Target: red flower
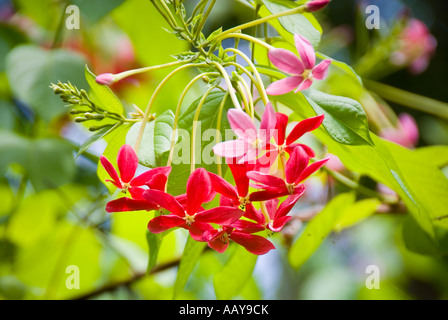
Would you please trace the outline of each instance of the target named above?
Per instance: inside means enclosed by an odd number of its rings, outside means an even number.
[[[264,171],[263,168],[268,169],[275,161],[279,155],[286,153],[291,154],[294,149],[299,146],[305,151],[310,158],[315,158],[315,152],[308,145],[297,143],[295,142],[302,137],[306,133],[317,129],[322,123],[324,119],[324,114],[321,115],[305,119],[296,124],[288,136],[286,138],[286,130],[288,123],[288,116],[281,113],[276,113],[276,135],[274,135],[275,144],[271,142],[267,147],[267,152],[257,160],[259,171]]]
[[[261,236],[239,231],[234,228],[230,226],[226,226],[219,229],[211,229],[204,232],[203,240],[207,242],[208,246],[220,253],[224,252],[227,248],[229,244],[229,240],[232,240],[242,246],[247,250],[252,253],[257,255],[261,255],[266,253],[275,248],[273,244],[268,240]]]
[[[208,172],[202,168],[198,168],[192,173],[187,182],[186,203],[185,207],[174,197],[164,192],[157,190],[146,190],[143,194],[144,198],[149,201],[153,201],[161,207],[171,212],[171,214],[158,216],[154,218],[148,223],[148,230],[154,233],[159,233],[174,227],[181,227],[189,230],[190,234],[195,240],[202,241],[202,235],[204,231],[212,229],[211,222],[220,225],[230,225],[241,217],[245,213],[237,208],[229,206],[222,206],[206,210],[201,207],[203,203],[210,199],[210,194],[213,192]]]
[[[130,145],[123,145],[118,152],[117,161],[120,176],[107,158],[103,156],[100,157],[100,162],[113,180],[105,180],[110,182],[119,189],[121,189],[125,194],[128,190],[132,198],[125,197],[109,202],[106,207],[106,212],[116,212],[127,211],[146,210],[150,211],[158,208],[157,204],[144,198],[142,186],[146,186],[152,189],[164,190],[168,176],[171,171],[171,167],[162,167],[149,170],[134,178],[138,165],[138,159],[136,153]]]
[[[247,175],[253,181],[257,182],[254,187],[266,190],[262,191],[252,192],[249,198],[252,201],[263,201],[288,195],[298,194],[302,195],[305,190],[304,186],[300,183],[322,167],[329,159],[328,158],[309,164],[309,157],[303,148],[295,148],[286,164],[285,173],[285,179],[255,171],[248,172]]]

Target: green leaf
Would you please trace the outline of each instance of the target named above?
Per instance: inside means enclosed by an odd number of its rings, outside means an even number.
[[[11,89],[13,93],[16,97],[30,106],[41,117],[46,121],[49,121],[55,117],[68,111],[62,107],[59,99],[49,88],[50,83],[65,82],[70,82],[81,88],[86,86],[83,73],[85,62],[83,57],[71,51],[62,49],[48,50],[32,45],[23,45],[13,48],[6,57],[6,72]]]
[[[85,77],[91,89],[91,95],[95,103],[104,110],[109,112],[114,113],[121,115],[123,114],[124,110],[122,103],[108,86],[99,84],[95,81],[96,75],[92,73],[89,69],[87,65],[85,67]]]
[[[206,245],[206,242],[200,242],[196,241],[190,237],[188,237],[182,256],[177,273],[176,281],[174,285],[173,300],[181,293],[187,282],[189,277],[193,270]]]
[[[155,118],[157,119],[151,121],[146,124],[138,153],[139,162],[143,165],[152,168],[161,166],[161,158],[162,154],[170,150],[172,130],[174,123],[174,114],[170,109]],[[142,122],[140,122],[133,125],[128,132],[126,139],[126,144],[134,145],[139,133]]]
[[[111,11],[120,5],[125,1],[123,0],[110,0],[106,1],[96,0],[70,0],[73,4],[78,6],[83,16],[87,18],[90,23],[94,23],[107,15]]]
[[[220,115],[220,107],[226,94],[220,91],[216,91],[209,94],[201,108],[198,119],[196,135],[195,151],[196,157],[196,167],[202,167],[210,172],[217,173],[217,160],[212,150],[213,145],[217,143],[216,139],[220,137],[225,137],[225,131],[230,129],[226,115],[228,110],[233,107],[231,99],[227,96],[223,106],[222,112]],[[192,103],[180,116],[178,124],[178,139],[174,151],[174,156],[172,164],[172,170],[168,182],[168,191],[172,194],[177,195],[185,192],[186,181],[190,175],[190,153],[192,129],[194,117],[201,98],[199,98]],[[168,152],[164,154],[162,162],[165,164],[168,156]],[[216,131],[220,117],[220,131]],[[205,163],[204,158],[207,158],[212,163]],[[226,168],[224,164],[222,167],[223,173]]]
[[[316,48],[320,42],[322,31],[321,27],[317,21],[311,13],[305,13],[301,14],[295,14],[278,18],[268,22],[279,32],[279,34],[289,42],[293,44],[293,34],[300,34],[309,40],[312,45]],[[293,6],[298,6],[292,2],[289,2],[287,7],[286,2],[278,3],[278,1],[266,0],[262,0],[265,6],[260,9],[260,14],[262,17],[288,10]]]
[[[107,135],[114,131],[121,124],[119,123],[115,124],[117,125],[112,126],[108,126],[101,129],[87,139],[80,147],[76,156],[77,157],[81,155],[83,153],[91,146],[96,142],[102,139]]]
[[[361,105],[356,101],[348,98],[330,95],[319,91],[310,89],[304,92],[305,97],[313,108],[317,114],[325,114],[323,125],[333,139],[339,143],[353,145],[359,145],[368,144],[373,145],[369,130],[367,117]]]
[[[154,268],[157,262],[157,259],[160,247],[163,239],[163,235],[161,234],[155,234],[151,232],[147,231],[146,236],[147,241],[149,249],[149,258],[147,270],[148,273]]]
[[[352,226],[364,220],[375,213],[381,203],[380,199],[364,199],[356,202],[344,211],[343,213],[336,222],[334,229],[337,233]]]
[[[74,176],[76,168],[74,160],[72,147],[60,139],[52,138],[27,139],[10,132],[0,131],[0,149],[3,155],[0,161],[0,171],[4,171],[10,164],[18,164],[25,170],[25,174],[30,180],[36,190],[41,190],[60,186],[70,181]]]
[[[345,193],[337,196],[327,203],[324,209],[308,223],[299,237],[289,250],[288,257],[291,266],[298,269],[308,260],[334,228],[336,223],[341,216],[355,201],[355,195],[352,193]]]
[[[229,258],[225,264],[215,275],[213,281],[214,288],[217,299],[222,300],[228,300],[238,296],[252,275],[258,256],[249,252],[244,248],[238,245],[234,245]]]

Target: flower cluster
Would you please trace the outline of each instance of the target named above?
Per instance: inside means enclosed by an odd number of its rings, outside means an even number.
[[[229,123],[237,136],[237,140],[223,142],[215,146],[215,152],[224,157],[236,183],[233,185],[219,175],[207,171],[203,168],[197,168],[191,174],[187,182],[185,194],[174,196],[166,192],[166,184],[171,168],[163,167],[151,169],[135,177],[139,159],[131,146],[125,145],[119,150],[117,161],[119,174],[111,163],[102,155],[101,162],[111,179],[107,180],[127,195],[109,202],[106,207],[107,212],[146,210],[157,210],[159,214],[149,221],[148,230],[154,233],[160,233],[172,228],[182,228],[188,230],[193,239],[207,242],[209,247],[223,253],[231,241],[243,246],[251,253],[260,255],[274,249],[274,245],[267,239],[259,234],[260,231],[279,232],[291,218],[288,214],[305,190],[302,182],[325,164],[328,159],[310,162],[315,155],[314,151],[308,146],[296,142],[302,135],[317,128],[322,122],[324,116],[318,116],[304,120],[296,124],[287,137],[286,135],[287,115],[275,112],[268,103],[258,129],[247,114],[239,110],[233,109],[228,112]],[[219,197],[219,205],[212,208],[208,205],[215,197]],[[277,164],[287,159],[278,169]]]

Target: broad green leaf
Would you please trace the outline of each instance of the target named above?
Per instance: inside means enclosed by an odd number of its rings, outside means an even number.
[[[288,253],[288,259],[292,267],[299,269],[313,254],[330,233],[332,232],[337,222],[347,209],[354,203],[355,199],[354,193],[344,193],[338,195],[329,202],[327,204],[324,209],[313,218],[306,226],[299,237],[291,247]]]
[[[356,101],[348,98],[330,95],[316,90],[307,90],[304,94],[309,103],[317,114],[325,114],[323,125],[333,139],[339,143],[353,145],[359,145],[368,144],[373,145],[370,135],[367,117],[361,105]]]
[[[196,167],[202,167],[211,172],[217,173],[217,162],[222,161],[213,154],[212,147],[216,144],[219,137],[222,142],[225,138],[225,131],[230,129],[226,115],[228,110],[233,107],[231,99],[223,92],[219,91],[209,94],[201,108],[198,119],[195,145]],[[201,98],[197,98],[181,115],[178,124],[178,139],[174,150],[174,154],[171,171],[168,182],[168,191],[172,194],[180,194],[185,192],[186,181],[190,175],[191,139],[193,122],[196,111]],[[164,154],[162,163],[165,164],[168,156],[169,151]],[[222,114],[219,110],[224,97],[227,97],[223,105]],[[218,123],[218,119],[220,119],[220,131],[216,130]],[[227,166],[222,165],[223,174]]]
[[[300,34],[309,40],[312,45],[316,48],[320,42],[322,30],[318,22],[311,13],[304,13],[302,14],[295,14],[278,18],[270,21],[269,22],[279,33],[282,36],[289,42],[293,44],[293,34]],[[265,6],[260,9],[260,15],[264,17],[273,14],[285,11],[291,8],[287,6],[283,3],[281,4],[276,1],[266,0],[262,0]]]
[[[375,213],[381,203],[380,199],[365,199],[358,201],[346,209],[336,222],[334,229],[334,231],[339,232],[344,229],[346,229],[362,221],[368,217]]]
[[[419,226],[415,221],[412,216],[408,216],[405,220],[402,227],[402,235],[406,248],[414,252],[425,255],[434,255],[439,256],[448,255],[448,234],[447,230],[436,229],[436,237],[432,237]]]
[[[107,15],[111,11],[120,5],[125,1],[123,0],[110,0],[106,1],[96,0],[70,0],[73,4],[78,6],[83,16],[87,18],[90,23],[94,23]]]
[[[74,160],[72,147],[59,139],[53,138],[46,138],[30,139],[22,137],[10,132],[1,131],[0,134],[0,150],[3,155],[0,161],[0,171],[4,171],[10,164],[17,164],[24,168],[26,175],[30,180],[36,190],[41,190],[60,186],[70,181],[74,176],[76,168]]]
[[[145,127],[143,135],[138,152],[138,156],[140,164],[152,168],[161,166],[161,157],[164,152],[169,151],[171,144],[171,138],[174,121],[174,114],[170,109],[160,115],[156,116],[156,119],[147,123]],[[128,132],[126,139],[126,144],[134,145],[138,137],[142,122],[140,122],[133,125]]]
[[[108,86],[99,84],[95,81],[96,77],[89,69],[87,65],[85,67],[85,76],[88,83],[91,89],[91,95],[95,103],[104,110],[109,112],[118,114],[122,115],[124,111],[123,105],[113,92]]]
[[[50,90],[49,86],[51,83],[64,82],[70,82],[80,88],[86,87],[83,72],[85,61],[83,57],[71,51],[62,49],[48,50],[32,45],[23,45],[13,48],[6,57],[6,72],[12,92],[20,100],[32,107],[35,112],[46,121],[50,121],[54,117],[64,113],[68,110],[62,106],[59,98]]]
[[[215,274],[213,281],[214,288],[217,299],[222,300],[228,300],[238,296],[252,275],[258,256],[248,252],[245,248],[238,245],[234,245],[230,254],[230,256],[223,267]]]
[[[175,299],[181,293],[187,282],[189,277],[206,246],[206,242],[199,242],[194,240],[190,237],[188,237],[182,256],[177,273],[176,281],[174,285],[173,298]]]
[[[432,164],[437,167],[443,167],[448,166],[448,146],[442,145],[438,145],[440,146],[431,146],[423,147],[415,149],[415,153],[422,159],[426,159],[426,161]]]

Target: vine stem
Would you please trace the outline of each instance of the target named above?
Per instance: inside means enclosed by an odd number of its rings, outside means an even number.
[[[202,73],[193,78],[187,85],[184,89],[179,99],[176,109],[174,122],[173,126],[173,130],[171,136],[170,147],[170,151],[169,156],[167,162],[167,166],[171,166],[172,160],[174,155],[174,151],[176,132],[178,124],[178,121],[180,114],[181,107],[186,95],[193,85],[204,76],[211,75],[217,75],[220,73],[210,72],[208,73]]]
[[[241,51],[237,49],[232,48],[228,48],[223,51],[227,52],[230,51],[235,53],[239,55],[246,61],[253,71],[258,83],[257,89],[262,97],[263,101],[266,105],[269,101],[269,100],[260,75],[255,66],[247,55],[246,55]]]
[[[230,79],[225,69],[220,64],[216,62],[212,62],[212,64],[216,66],[220,71],[228,87],[228,90],[230,94],[232,101],[236,109],[242,110],[239,102],[234,91],[233,92],[233,87]]]
[[[224,107],[226,101],[229,95],[229,92],[227,91],[222,100],[220,104],[219,109],[217,123],[216,129],[218,133],[220,133],[221,129],[221,124]],[[222,173],[221,158],[220,156],[216,155],[217,163],[217,171],[219,176],[222,177]],[[217,134],[217,137],[219,137],[219,141],[217,138],[217,143],[220,143],[221,141],[221,135]]]
[[[116,74],[113,76],[114,82],[119,81],[127,77],[138,74],[150,71],[152,71],[177,65],[185,63],[184,61],[174,61],[169,63],[158,65],[135,69],[126,71]]]
[[[195,160],[196,162],[195,156],[196,132],[197,128],[196,124],[198,121],[199,115],[203,105],[206,99],[210,93],[215,87],[216,86],[209,87],[201,99],[194,115],[192,127],[191,146],[190,151],[191,149],[191,155],[190,162],[191,160],[190,167],[190,173],[194,171],[195,169]]]
[[[167,83],[169,79],[179,72],[183,70],[191,67],[195,67],[204,66],[204,64],[197,64],[191,63],[179,67],[167,75],[157,87],[150,99],[147,106],[142,120],[142,124],[139,131],[134,147],[135,152],[138,153],[138,152],[144,132],[147,123],[149,118],[150,112],[156,98],[165,84]]]
[[[303,5],[289,10],[284,11],[258,19],[229,29],[216,36],[208,41],[208,43],[213,42],[217,40],[223,36],[228,34],[240,31],[244,29],[250,28],[277,18],[289,15],[300,13],[302,13],[306,11],[306,7],[307,6]]]

